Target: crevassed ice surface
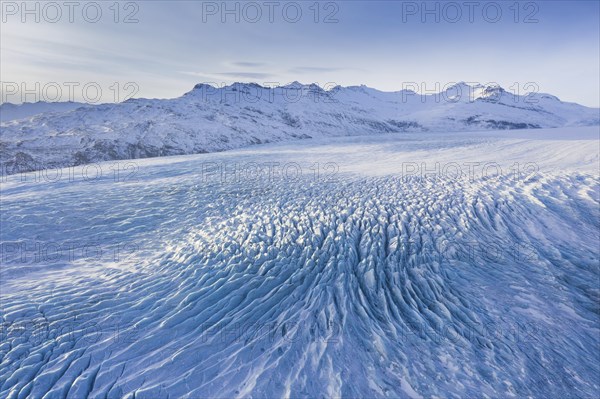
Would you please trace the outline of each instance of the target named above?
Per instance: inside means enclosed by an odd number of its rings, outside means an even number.
[[[2,183],[2,228],[0,397],[71,398],[272,397],[535,397],[540,398],[597,397],[599,392],[599,224],[598,127],[557,130],[434,135],[420,134],[352,138],[257,147],[224,153],[134,161],[128,165],[97,164],[82,177],[82,168],[49,172],[41,179],[35,174],[9,176]],[[273,174],[263,173],[268,164]]]

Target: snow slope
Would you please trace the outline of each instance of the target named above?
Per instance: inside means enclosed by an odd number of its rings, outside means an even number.
[[[67,112],[78,108],[87,106],[86,104],[74,102],[52,102],[38,101],[40,102],[18,104],[6,103],[0,104],[0,122],[5,122],[33,117],[45,113],[54,113]]]
[[[197,397],[362,397],[519,397],[552,398],[597,397],[600,391],[599,268],[599,127],[504,132],[422,133],[321,139],[287,144],[268,144],[219,153],[136,160],[116,176],[114,162],[97,165],[104,175],[82,178],[85,167],[70,168],[37,179],[35,174],[9,176],[2,183],[1,239],[3,262],[1,281],[0,397],[140,398]]]
[[[514,95],[497,86],[472,86],[460,83],[438,94],[420,95],[410,91],[382,92],[364,86],[348,87],[336,86],[326,91],[315,85],[303,85],[296,82],[282,87],[269,88],[254,84],[237,83],[219,89],[202,83],[181,97],[168,100],[134,99],[118,104],[89,105],[64,112],[38,115],[27,119],[8,121],[1,124],[0,152],[2,172],[6,174],[104,161],[211,152],[239,148],[254,144],[311,138],[389,133],[468,131],[491,129],[514,129],[598,125],[600,119],[599,110],[562,102],[555,97],[544,94],[521,96]]]

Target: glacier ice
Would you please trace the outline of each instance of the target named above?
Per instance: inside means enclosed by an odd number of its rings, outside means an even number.
[[[117,182],[109,175],[93,181],[23,182],[16,174],[2,182],[2,228],[0,397],[105,397],[110,398],[223,397],[536,397],[540,398],[595,397],[599,394],[599,211],[598,140],[596,130],[572,128],[558,135],[549,130],[528,137],[528,133],[465,133],[461,135],[345,138],[317,143],[260,146],[229,152],[138,161],[135,179]],[[314,162],[338,164],[339,174],[317,177],[311,172],[289,178],[223,180],[203,175],[203,164],[297,162],[306,172]],[[514,162],[534,163],[540,168],[528,175],[423,176],[401,174],[405,163],[474,161],[496,162],[506,171]]]

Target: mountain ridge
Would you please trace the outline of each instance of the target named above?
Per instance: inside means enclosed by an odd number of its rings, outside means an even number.
[[[324,88],[314,84],[303,84],[296,81],[284,86],[267,87],[256,83],[238,82],[221,87],[201,82],[179,97],[171,99],[133,98],[117,104],[40,103],[44,112],[9,121],[11,111],[20,107],[7,103],[0,105],[2,115],[0,149],[2,173],[9,174],[47,168],[71,166],[93,162],[222,151],[255,144],[320,137],[400,133],[405,132],[428,132],[547,128],[600,125],[600,109],[564,102],[551,94],[539,93],[520,95],[510,93],[498,85],[470,85],[462,81],[449,86],[439,93],[420,94],[408,89],[386,93],[363,85],[343,87],[338,85]]]

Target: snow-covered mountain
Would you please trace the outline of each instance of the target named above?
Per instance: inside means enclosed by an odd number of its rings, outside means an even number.
[[[5,103],[0,105],[0,122],[4,122],[28,118],[39,115],[43,113],[56,113],[69,111],[86,105],[85,103],[71,102],[53,102],[40,101],[33,103],[25,103],[19,104]]]
[[[3,173],[13,173],[43,168],[76,165],[105,160],[129,159],[221,151],[254,144],[304,138],[405,132],[545,128],[600,124],[599,110],[561,101],[553,96],[539,93],[525,96],[514,95],[498,86],[469,85],[460,83],[436,94],[421,95],[412,91],[382,92],[365,86],[337,87],[325,90],[316,85],[305,85],[296,82],[285,86],[270,88],[251,83],[237,83],[219,88],[200,83],[189,92],[176,99],[132,99],[122,103],[78,106],[74,109],[65,109],[59,102],[52,111],[26,118],[2,122],[1,129],[0,153]],[[7,112],[4,104],[1,113]]]

